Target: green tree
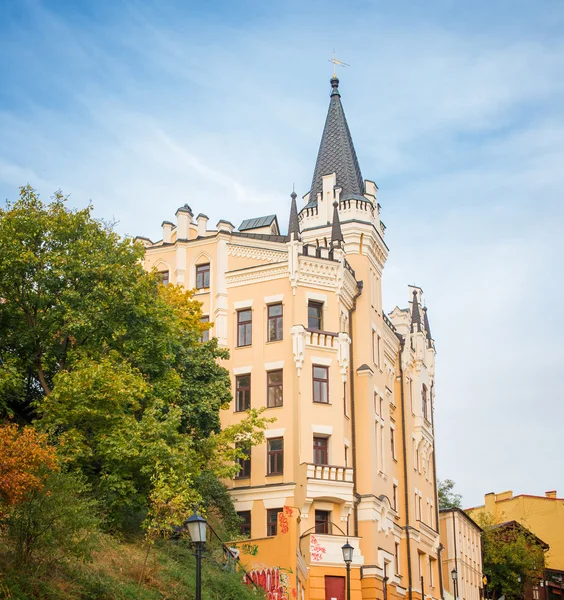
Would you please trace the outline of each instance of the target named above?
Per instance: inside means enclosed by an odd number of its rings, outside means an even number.
[[[153,529],[164,529],[174,518],[181,522],[188,505],[204,503],[210,478],[231,477],[237,470],[236,459],[242,456],[244,446],[260,443],[266,419],[253,410],[237,425],[221,431],[220,412],[231,399],[229,372],[218,363],[229,355],[214,339],[202,344],[201,307],[189,290],[161,285],[156,273],[148,273],[142,268],[143,247],[117,235],[110,225],[93,218],[91,209],[69,210],[61,193],[57,193],[50,204],[43,204],[30,186],[21,189],[19,200],[0,212],[0,390],[5,395],[0,410],[34,424],[49,435],[68,468],[81,473],[113,523],[122,525],[129,520],[139,524],[146,516]]]
[[[454,480],[448,479],[443,480],[438,480],[437,484],[437,488],[439,504],[439,509],[444,509],[461,508],[462,496],[453,491],[455,484]]]
[[[485,513],[478,516],[475,520],[483,528],[482,539],[482,550],[483,572],[490,577],[489,590],[493,599],[498,598],[503,595],[509,600],[522,598],[524,586],[528,583],[537,584],[542,579],[545,562],[545,550],[540,541],[528,530],[515,521],[507,523],[497,523],[489,513]]]

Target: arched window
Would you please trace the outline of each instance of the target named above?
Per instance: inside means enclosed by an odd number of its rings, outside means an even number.
[[[164,285],[168,285],[169,283],[169,270],[160,270],[158,273],[160,280],[160,282]]]
[[[425,384],[423,384],[422,389],[422,414],[425,419],[425,420],[429,420],[428,417],[428,397],[427,388]]]

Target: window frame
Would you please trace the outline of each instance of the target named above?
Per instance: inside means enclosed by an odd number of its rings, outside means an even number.
[[[240,526],[241,535],[247,535],[251,538],[252,520],[251,510],[247,510],[245,511],[237,511],[237,514],[243,521]]]
[[[283,306],[282,301],[278,303],[268,304],[267,307],[267,338],[269,343],[283,340]],[[270,310],[276,307],[280,307],[280,315],[270,315]],[[274,337],[271,336],[271,326],[272,322],[274,325]]]
[[[314,520],[315,534],[330,535],[331,525],[331,511],[315,509],[314,514]],[[318,518],[318,514],[320,518],[324,514],[325,519]],[[317,527],[320,526],[320,528]]]
[[[209,341],[210,328],[209,330],[209,328],[203,331],[202,330],[202,334],[199,339],[200,343],[204,343]],[[208,323],[210,322],[209,315],[203,315],[200,319],[200,323]]]
[[[284,437],[268,438],[267,441],[267,476],[276,476],[283,475],[284,469]],[[271,447],[272,443],[281,441],[281,448],[274,450]]]
[[[390,437],[391,455],[393,460],[397,460],[396,456],[395,437],[395,429],[394,427],[390,427]]]
[[[160,281],[161,284],[167,286],[170,282],[170,271],[171,270],[167,269],[162,271],[158,271],[158,274]]]
[[[273,537],[277,535],[278,517],[278,513],[283,512],[283,508],[275,508],[273,509],[267,509],[267,537]]]
[[[323,316],[324,304],[322,301],[308,300],[308,329],[316,331],[323,331]],[[318,316],[310,316],[310,308],[316,308],[319,312]],[[318,327],[312,325],[309,319],[315,319],[318,323]]]
[[[314,403],[319,404],[329,404],[329,366],[313,364],[312,367],[312,399]],[[315,373],[315,369],[324,369],[327,378],[316,377]],[[325,400],[321,399],[316,399],[316,388],[319,389],[319,397],[323,399],[323,394],[322,392],[325,385]],[[317,382],[318,386],[315,386]]]
[[[329,438],[325,436],[320,436],[318,435],[313,437],[313,461],[314,465],[327,466],[329,463]],[[325,459],[324,461],[320,461],[316,460],[319,453],[320,457]],[[318,448],[317,444],[320,442],[322,442]]]
[[[283,406],[283,369],[274,369],[276,370],[267,371],[267,408],[278,408]],[[276,396],[276,390],[280,390],[280,399],[279,403],[276,403],[276,398],[274,403],[271,403],[271,389],[275,391],[272,393]],[[270,380],[271,375],[275,374],[280,374],[280,382],[272,383]]]
[[[251,448],[246,448],[242,450],[244,451],[248,458],[240,458],[236,460],[240,466],[240,470],[234,478],[238,480],[241,479],[249,479],[251,476]]]
[[[243,373],[245,374],[235,375],[235,412],[243,412],[251,408],[251,373]],[[239,392],[248,392],[248,406],[244,407],[241,407],[240,398]],[[240,385],[240,383],[243,378],[248,378],[248,386]]]
[[[195,274],[195,286],[197,290],[206,289],[210,288],[211,270],[211,265],[208,261],[208,263],[202,263],[195,266],[196,269]],[[201,275],[201,286],[199,281]],[[207,276],[207,286],[206,283],[206,274]]]
[[[246,347],[252,345],[252,307],[248,307],[243,309],[237,310],[237,347]],[[250,316],[248,320],[243,320],[242,315],[248,312]],[[243,336],[240,335],[243,331]],[[240,342],[243,338],[243,343]]]

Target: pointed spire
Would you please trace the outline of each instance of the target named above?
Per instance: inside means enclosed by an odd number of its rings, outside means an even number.
[[[431,347],[433,342],[427,313],[427,308],[423,306],[424,322],[424,326],[426,333],[427,343],[428,347]]]
[[[421,319],[419,310],[419,306],[417,294],[417,290],[413,290],[412,313],[412,317],[411,330],[414,331],[417,325],[417,331],[421,332]]]
[[[332,90],[330,96],[330,104],[321,140],[314,172],[310,194],[310,202],[317,203],[317,193],[322,192],[322,177],[336,172],[337,187],[343,188],[341,198],[350,197],[356,197],[364,199],[364,183],[352,139],[342,105],[340,93],[338,88],[339,82],[338,77],[332,77],[331,82]]]
[[[300,236],[298,216],[296,200],[297,195],[294,190],[291,195],[291,204],[289,221],[288,230],[288,237],[289,241],[296,240],[300,240]]]
[[[334,207],[333,218],[331,234],[331,247],[341,247],[344,240],[343,235],[341,229],[340,221],[338,209],[338,202],[334,200],[333,207]]]

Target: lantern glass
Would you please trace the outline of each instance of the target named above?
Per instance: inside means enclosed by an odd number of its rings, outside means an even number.
[[[346,543],[346,544],[342,546],[343,559],[346,564],[350,564],[352,562],[353,558],[354,547],[353,546],[349,544],[348,539]]]
[[[457,579],[457,573],[456,569],[453,569],[451,572],[451,576],[453,581],[456,581]]]
[[[188,529],[191,540],[195,543],[201,543],[206,541],[207,526],[207,522],[200,514],[194,513],[186,522],[185,524]]]

